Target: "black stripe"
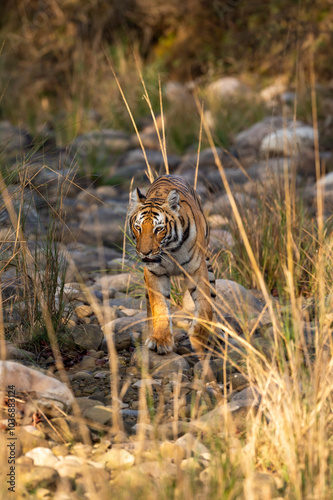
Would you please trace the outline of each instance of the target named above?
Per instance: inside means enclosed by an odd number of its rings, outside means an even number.
[[[178,231],[176,221],[173,221],[174,225],[175,234],[174,241],[177,241],[178,239]]]
[[[184,243],[188,238],[190,233],[190,224],[189,224],[183,234],[182,240],[177,245],[177,246],[169,250],[172,252],[174,252],[178,250]]]
[[[168,276],[168,275],[164,273],[165,274],[159,274],[153,271],[148,269],[149,272],[155,276],[161,277],[164,276]]]
[[[192,260],[192,255],[189,259],[184,262],[179,265],[182,266],[183,266],[187,264]]]

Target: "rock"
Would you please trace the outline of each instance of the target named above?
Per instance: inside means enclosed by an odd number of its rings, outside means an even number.
[[[55,464],[55,468],[57,472],[61,478],[67,478],[71,480],[74,480],[82,475],[82,466],[84,465],[87,470],[87,465],[85,460],[79,457],[68,455],[64,459],[60,461]]]
[[[53,445],[52,450],[53,454],[57,457],[63,458],[69,454],[69,445],[62,444],[58,444],[54,446]]]
[[[126,272],[126,269],[133,268],[133,261],[130,260],[126,258],[125,259],[121,258],[114,258],[116,259],[109,260],[107,263],[107,268],[114,271],[116,270],[123,273]]]
[[[112,421],[112,408],[110,407],[98,406],[93,406],[83,411],[83,417],[98,423],[102,425],[110,425]]]
[[[177,375],[177,373],[189,370],[190,366],[186,360],[186,359],[174,352],[171,352],[163,356],[153,351],[146,349],[138,348],[133,353],[130,365],[140,368],[142,366],[143,360],[146,360],[147,364],[152,376],[156,378],[164,378],[164,377]]]
[[[314,147],[314,128],[306,125],[300,126],[301,125],[296,126],[290,125],[289,127],[283,128],[266,135],[263,139],[260,146],[260,154],[265,157],[271,154],[280,154],[289,156],[305,147]]]
[[[29,451],[37,447],[41,447],[46,448],[48,447],[48,443],[45,438],[45,434],[32,425],[25,426],[19,427],[16,429],[16,434],[22,446],[22,453],[25,454]]]
[[[253,125],[249,128],[236,135],[235,140],[235,149],[242,162],[244,161],[249,165],[258,159],[261,145],[264,138],[270,134],[276,132],[284,127],[284,121],[286,126],[293,125],[298,126],[302,124],[299,121],[294,124],[293,120],[285,120],[279,116],[271,116]]]
[[[156,436],[156,432],[161,441],[174,439],[187,433],[193,430],[194,426],[190,422],[182,421],[174,421],[172,422],[168,422],[164,424],[159,425],[157,429],[150,425],[150,429],[147,424],[137,424],[132,428],[138,433],[141,425],[147,426],[147,434],[149,434],[153,437]],[[201,432],[200,426],[195,429],[200,432]]]
[[[93,309],[88,305],[84,305],[84,304],[76,307],[74,311],[78,318],[82,319],[83,318],[91,316],[93,313]]]
[[[181,446],[176,445],[176,444],[169,441],[164,441],[160,446],[160,453],[162,457],[162,458],[173,461],[177,464],[178,464],[185,458],[186,454],[186,450]]]
[[[51,418],[52,427],[48,424],[42,423],[39,424],[41,429],[43,429],[48,438],[57,443],[70,442],[77,440],[81,440],[82,438],[81,430],[77,421],[75,417],[69,416],[67,417],[62,416],[58,417]]]
[[[218,229],[227,224],[228,224],[228,219],[222,215],[216,214],[212,214],[214,215],[210,215],[206,216],[208,222],[211,230]]]
[[[159,481],[163,481],[163,483],[168,479],[170,480],[175,478],[177,474],[177,469],[176,465],[169,462],[165,463],[161,463],[160,461],[150,461],[137,465],[142,474],[144,474],[146,477],[149,476]]]
[[[155,128],[152,130],[148,129],[147,131],[140,131],[140,138],[144,148],[152,150],[160,150],[160,145],[157,134]],[[132,142],[134,147],[138,148],[140,147],[140,143],[138,138],[136,134],[135,133],[132,137]]]
[[[119,318],[108,323],[102,327],[105,337],[113,332],[114,337],[113,338],[117,351],[120,351],[124,349],[128,350],[131,344],[132,340],[131,333],[136,332],[142,334],[144,328],[146,317],[145,313],[139,314],[133,317],[127,317]]]
[[[27,491],[33,491],[39,488],[45,488],[54,491],[60,478],[58,472],[52,467],[42,466],[38,466],[26,464],[21,464],[16,467],[17,476],[19,479],[19,486],[20,490]]]
[[[318,186],[321,188],[323,188],[329,190],[333,188],[333,172],[329,172],[329,173],[322,177],[316,182],[316,186]]]
[[[173,105],[184,106],[184,101],[186,104],[190,101],[192,102],[193,98],[191,94],[193,83],[191,82],[186,84],[175,81],[169,81],[165,83],[163,90],[166,97],[169,102]]]
[[[144,157],[141,148],[137,148],[139,149],[134,149],[129,152],[119,161],[122,166],[127,166],[133,164],[142,164],[146,165]],[[155,168],[164,167],[164,161],[163,156],[161,151],[158,151],[146,149],[145,151],[149,165]],[[169,169],[174,170],[180,162],[181,158],[177,155],[171,155],[167,154]]]
[[[74,198],[80,191],[80,184],[82,184],[81,180],[77,172],[77,168],[72,166],[65,169],[55,171],[50,167],[46,158],[41,158],[40,160],[36,160],[33,165],[30,161],[29,166],[30,179],[26,180],[31,182],[32,186],[36,187],[41,194],[48,197],[46,198],[51,202],[56,202],[61,193],[65,192],[67,197]],[[47,162],[45,165],[44,161]]]
[[[100,286],[102,290],[111,288],[119,292],[128,292],[131,286],[131,288],[136,286],[143,285],[143,277],[137,275],[133,273],[122,273],[120,274],[103,276],[96,281],[95,285]]]
[[[125,470],[130,468],[134,465],[135,457],[130,453],[127,450],[123,449],[112,448],[99,458],[99,463],[103,464],[107,470]]]
[[[83,412],[88,408],[90,408],[96,406],[101,405],[101,403],[99,400],[95,400],[89,397],[77,397],[76,400],[78,404],[81,411]]]
[[[109,153],[117,153],[126,151],[131,145],[131,137],[125,132],[112,129],[103,129],[101,130],[94,130],[76,137],[70,146],[71,150],[78,154],[81,157],[86,158],[90,156],[96,156],[101,159],[104,159]]]
[[[246,353],[243,351],[236,350],[229,346],[226,359],[222,358],[217,358],[209,362],[209,367],[207,370],[206,362],[199,361],[194,365],[193,370],[196,377],[203,380],[203,374],[205,374],[205,380],[210,381],[216,381],[220,383],[226,383],[229,379],[233,373],[237,372],[239,366],[244,365],[246,357]],[[227,381],[225,379],[225,373],[227,376]]]
[[[216,147],[214,151],[212,148],[206,148],[201,151],[199,157],[199,176],[201,171],[200,169],[204,169],[206,171],[208,167],[214,167],[213,172],[216,172],[216,166],[215,155],[217,155],[221,162],[223,166],[227,171],[231,171],[232,167],[237,167],[237,165],[233,158],[231,154],[229,154],[222,148]],[[182,157],[182,160],[177,169],[176,174],[179,175],[183,175],[187,170],[191,171],[193,176],[197,161],[197,153],[192,154],[187,154]],[[203,179],[207,180],[207,177],[211,174],[210,172],[206,178],[204,174]],[[217,174],[220,175],[218,172],[217,170]]]
[[[79,284],[77,283],[66,283],[63,288],[63,292],[66,297],[69,301],[73,300],[78,299],[83,296],[82,295],[82,291]]]
[[[260,91],[260,95],[263,100],[267,102],[271,101],[277,97],[281,96],[286,90],[286,85],[280,81],[278,81],[273,84],[266,87]]]
[[[33,459],[34,463],[34,465],[41,466],[54,467],[55,465],[59,460],[53,453],[49,448],[38,447],[31,450],[26,453],[26,456]]]
[[[101,267],[101,261],[99,252],[96,246],[96,238],[94,242],[90,242],[92,246],[85,244],[76,242],[74,247],[71,251],[71,256],[76,266],[80,272],[84,272],[99,271]],[[121,257],[121,254],[117,250],[107,247],[103,247],[103,255],[106,261],[110,260],[117,257]],[[85,243],[89,243],[88,241]]]
[[[209,213],[209,215],[220,214],[227,218],[231,218],[233,214],[233,210],[230,203],[229,198],[227,194],[226,194],[219,197],[213,201],[209,201],[204,204],[204,211]],[[244,193],[234,193],[234,198],[237,205],[243,209],[249,210],[256,211],[258,207],[256,200]]]
[[[44,398],[53,400],[64,404],[66,408],[70,407],[74,399],[73,395],[68,387],[57,379],[48,376],[36,370],[34,370],[18,363],[10,361],[0,361],[0,381],[4,386],[15,385],[16,392],[34,392],[39,396]]]
[[[201,469],[201,465],[199,464],[198,460],[193,457],[189,457],[191,458],[184,459],[180,464],[180,468],[181,470],[191,474],[195,474],[196,473]]]
[[[249,179],[242,170],[239,169],[237,165],[229,165],[235,168],[225,168],[225,175],[229,184],[233,187],[235,185],[244,185]],[[209,187],[210,191],[220,193],[225,190],[225,187],[221,176],[218,170],[214,169],[213,171],[207,173],[205,177],[205,184]],[[225,159],[222,159],[222,163],[223,167],[225,167]],[[229,162],[230,164],[230,158],[228,155]]]
[[[220,313],[224,315],[230,315],[231,318],[236,317],[245,318],[253,316],[257,317],[262,310],[264,305],[258,300],[247,290],[241,285],[233,281],[224,279],[216,279],[216,290],[217,296],[216,301]],[[184,295],[183,306],[183,310],[194,313],[194,303],[187,289]]]
[[[30,360],[34,358],[35,356],[30,352],[20,348],[15,347],[11,342],[5,340],[6,344],[6,360]],[[1,354],[1,350],[0,348],[0,352]]]
[[[18,215],[24,213],[24,229],[26,234],[36,233],[36,229],[41,227],[40,222],[40,218],[36,209],[40,202],[40,197],[26,189],[22,190],[22,186],[17,187],[16,185],[8,185],[7,188],[14,211]],[[11,234],[13,233],[7,231],[12,229],[11,220],[2,194],[0,197],[0,208],[1,238],[3,242],[11,241]],[[17,285],[19,281],[14,279],[14,282],[10,288],[14,289],[16,280]]]
[[[210,233],[210,239],[209,246],[211,250],[221,251],[222,248],[227,249],[229,249],[235,246],[235,243],[232,235],[227,231],[220,229],[212,229]]]
[[[241,406],[243,407],[246,406],[258,405],[260,401],[260,398],[257,391],[255,387],[247,387],[241,391],[234,394],[231,398],[231,402],[235,402]]]
[[[128,207],[128,203],[124,204],[116,203],[111,206],[97,206],[94,204],[82,214],[79,226],[77,229],[76,241],[82,242],[86,244],[95,245],[98,240],[108,247],[118,247],[123,244],[124,236],[124,229],[126,216]],[[99,260],[97,258],[96,263],[98,264]]]
[[[37,500],[50,500],[51,497],[52,499],[52,495],[51,491],[45,488],[37,488],[36,493],[35,491],[35,496]]]
[[[238,310],[241,311],[248,307],[259,312],[261,312],[264,306],[247,290],[241,285],[233,281],[224,279],[217,279],[216,284],[217,300],[219,303],[219,307],[225,308],[229,311],[233,312]]]
[[[138,388],[142,387],[146,387],[161,386],[162,381],[148,378],[143,379],[139,380],[133,384],[132,383],[132,387]]]
[[[140,313],[140,310],[136,309],[126,308],[122,308],[121,311],[124,314],[128,317],[132,317]]]
[[[97,379],[108,379],[110,375],[110,373],[106,371],[99,371],[94,374],[94,378]]]
[[[234,391],[240,391],[250,385],[250,383],[247,377],[246,377],[240,373],[234,373],[229,377],[229,381],[231,386],[231,390]]]
[[[190,433],[186,433],[175,441],[175,445],[181,447],[185,451],[187,458],[193,455],[197,457],[201,457],[206,460],[210,459],[211,455],[207,447],[205,446],[196,438]]]
[[[116,292],[115,294],[115,298],[110,300],[109,303],[110,306],[120,308],[130,308],[140,310],[142,310],[144,305],[145,305],[145,299],[136,298],[128,296],[125,295],[120,292]],[[122,313],[122,311],[118,310],[118,317],[121,317]]]
[[[88,370],[94,370],[96,366],[96,359],[91,356],[83,356],[79,366],[81,371]]]
[[[277,499],[279,495],[274,476],[271,474],[260,472],[255,472],[249,483],[251,485],[250,489],[253,496],[253,498],[263,498],[272,499],[276,498]],[[246,496],[246,487],[244,490]]]
[[[33,139],[29,133],[23,129],[14,126],[8,121],[4,120],[0,122],[0,148],[7,153],[13,154],[15,152],[19,154],[24,150],[30,147],[32,144]]]
[[[247,416],[250,411],[255,411],[258,409],[260,402],[260,398],[255,388],[253,387],[247,387],[247,388],[234,395],[229,403],[222,405],[207,413],[198,419],[191,421],[191,428],[206,430],[217,428],[221,428],[221,423],[224,418],[230,417],[232,422],[236,425],[238,429],[245,429],[247,424]]]
[[[70,377],[71,382],[80,382],[84,384],[84,385],[88,385],[92,383],[93,383],[93,376],[89,373],[85,371],[79,371]]]
[[[119,166],[115,174],[108,177],[106,181],[116,183],[121,184],[127,181],[131,181],[133,177],[135,184],[140,183],[145,183],[147,177],[145,172],[147,168],[145,164],[141,163],[139,164],[133,164],[126,166]]]
[[[263,338],[260,336],[253,336],[251,339],[251,345],[257,350],[271,360],[274,355],[275,351],[274,340],[272,339]]]
[[[242,83],[239,79],[235,77],[227,76],[228,77],[223,77],[209,84],[206,88],[206,92],[209,97],[215,99],[223,99],[233,97],[242,97],[245,93],[249,92],[248,87]]]
[[[75,326],[69,334],[75,344],[84,349],[93,349],[97,350],[100,346],[104,337],[103,332],[100,326],[90,324],[92,325],[85,325]]]

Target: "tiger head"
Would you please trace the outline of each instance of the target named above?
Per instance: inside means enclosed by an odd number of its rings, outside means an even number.
[[[177,237],[177,228],[179,225],[178,214],[180,207],[179,202],[180,196],[177,190],[171,190],[165,200],[148,198],[137,189],[132,193],[131,206],[129,216],[129,224],[132,235],[136,243],[136,252],[143,262],[157,263],[161,262],[162,255],[163,251],[174,238],[175,233]]]

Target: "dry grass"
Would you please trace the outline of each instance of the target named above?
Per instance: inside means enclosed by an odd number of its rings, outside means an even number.
[[[291,198],[289,180],[285,179],[284,189],[273,199],[268,191],[259,195],[260,209],[256,221],[239,209],[225,175],[223,166],[216,154],[216,162],[233,211],[232,231],[236,246],[229,252],[229,261],[222,260],[220,271],[225,276],[225,267],[231,269],[230,275],[246,285],[261,288],[273,326],[268,353],[256,348],[249,336],[243,340],[231,327],[219,323],[226,337],[220,356],[226,366],[235,351],[239,355],[234,364],[260,397],[260,406],[245,417],[233,420],[226,410],[228,387],[220,388],[221,405],[216,416],[207,423],[200,419],[199,399],[193,402],[192,422],[194,431],[210,451],[210,460],[195,455],[186,471],[174,457],[178,472],[172,480],[167,476],[144,476],[138,468],[120,473],[110,484],[100,484],[87,472],[85,479],[86,488],[90,495],[106,499],[113,495],[120,499],[192,499],[272,499],[271,487],[261,485],[258,492],[258,474],[267,472],[276,478],[276,495],[288,499],[327,500],[331,498],[333,483],[332,456],[333,364],[330,314],[332,302],[323,300],[332,294],[332,245],[330,235],[323,227],[321,193],[318,198],[317,223],[313,224],[298,207],[297,200]],[[50,270],[46,288],[36,260],[29,250],[21,224],[5,182],[0,177],[0,188],[4,204],[10,215],[14,250],[2,267],[2,271],[15,260],[20,274],[33,287],[33,297],[25,297],[26,310],[41,317],[53,350],[59,374],[67,381],[58,345],[55,324],[60,319],[50,303],[55,294],[55,288],[63,285],[65,278],[61,269],[61,255],[51,232],[43,253]],[[140,389],[139,404],[140,413],[139,430],[133,440],[137,445],[136,464],[145,463],[146,425],[153,425],[150,448],[163,470],[167,471],[171,463],[160,455],[159,434],[164,398],[161,391],[158,408],[154,410],[151,386],[143,384]],[[113,411],[112,430],[116,434],[123,426],[119,411],[119,402],[125,390],[119,391],[118,361],[114,343],[114,331],[105,331],[110,355],[110,373]],[[67,254],[67,259],[101,325],[109,322],[109,308],[94,299]],[[180,375],[172,386],[174,428],[178,423],[181,407]],[[304,295],[312,299],[314,306],[311,321],[313,342],[308,344],[305,324],[310,321],[303,309]],[[277,307],[270,293],[276,287],[287,306],[287,314]],[[211,131],[202,116],[205,140],[215,149]],[[147,354],[143,348],[142,378],[148,378]],[[5,332],[1,326],[0,335],[2,360],[4,356]],[[162,150],[166,152],[164,132],[160,138]],[[82,423],[82,440],[90,440]],[[231,343],[230,338],[238,342],[238,348]],[[76,408],[76,418],[81,421]],[[4,306],[1,301],[0,315]],[[100,244],[101,261],[103,251]],[[314,118],[316,113],[313,100]]]

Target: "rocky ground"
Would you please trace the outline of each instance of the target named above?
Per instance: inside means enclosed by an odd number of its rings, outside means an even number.
[[[218,307],[215,353],[200,361],[192,351],[187,336],[193,303],[187,293],[180,306],[176,299],[171,307],[176,349],[172,354],[161,356],[141,348],[146,316],[142,272],[128,241],[123,255],[124,232],[131,180],[141,188],[147,186],[146,165],[136,137],[117,130],[97,130],[78,137],[64,149],[46,142],[43,153],[34,150],[29,133],[0,121],[0,142],[7,144],[3,153],[9,196],[16,213],[21,214],[28,249],[38,266],[39,276],[46,274],[47,265],[43,266],[45,244],[53,211],[62,217],[51,233],[67,263],[64,288],[59,281],[55,291],[55,303],[63,303],[64,328],[58,338],[67,380],[63,376],[48,341],[38,344],[24,335],[24,315],[28,307],[18,266],[6,264],[18,243],[13,243],[13,220],[3,187],[1,217],[2,287],[6,340],[6,359],[20,364],[9,375],[3,375],[6,385],[14,384],[19,394],[16,418],[16,463],[18,476],[17,489],[22,498],[28,494],[37,498],[91,498],[96,491],[102,498],[123,485],[142,482],[172,484],[183,470],[195,475],[198,491],[203,491],[212,473],[213,455],[207,443],[208,430],[221,437],[225,431],[222,421],[231,416],[236,435],[242,435],[246,427],[249,412],[256,412],[260,405],[260,395],[246,370],[249,345],[270,361],[274,351],[274,329],[262,293],[257,290],[248,290],[231,280],[217,279]],[[326,191],[324,216],[330,215],[333,192],[333,175],[329,173],[316,182],[314,131],[310,125],[276,117],[269,117],[236,135],[231,155],[222,149],[217,150],[238,206],[254,213],[258,210],[257,192],[274,186],[293,176],[310,213],[315,214],[318,185]],[[211,245],[213,252],[232,251],[234,240],[226,225],[232,216],[232,209],[211,149],[201,151],[197,188],[211,227]],[[257,472],[253,477],[254,491],[260,491],[260,498],[277,498],[282,496],[285,486],[280,476],[272,472]],[[150,124],[140,131],[148,161],[154,172],[165,173],[164,163],[157,138]],[[183,155],[167,155],[170,173],[183,176],[193,184],[197,158],[195,150]],[[303,304],[305,341],[310,350],[314,343],[314,329],[311,317],[311,299]],[[99,164],[105,173],[103,186],[91,181],[91,171]],[[282,316],[291,312],[279,303],[278,297],[271,297],[273,305]],[[320,159],[328,168],[332,161],[331,150],[320,152]],[[23,371],[27,367],[38,370],[29,386],[23,384],[31,375]],[[54,389],[55,380],[67,384],[75,398],[57,385]],[[5,410],[0,424],[6,432],[7,423]],[[25,277],[34,271],[29,264]],[[92,487],[87,477],[94,478]]]

